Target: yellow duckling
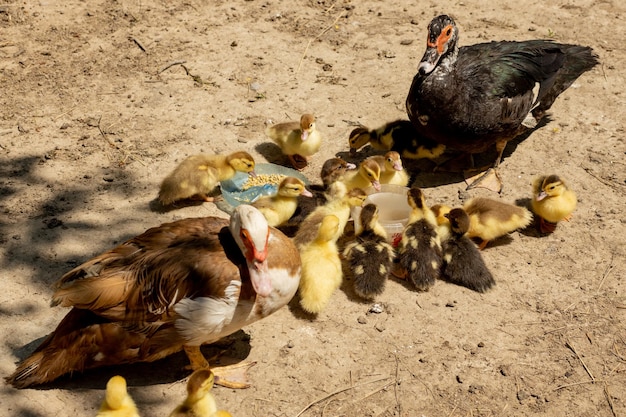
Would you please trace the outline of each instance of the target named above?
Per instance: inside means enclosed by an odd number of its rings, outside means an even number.
[[[309,243],[314,240],[318,232],[319,225],[324,217],[330,214],[335,215],[339,220],[339,229],[342,234],[349,219],[353,207],[362,206],[363,202],[367,198],[367,194],[360,188],[356,188],[348,191],[344,183],[339,181],[332,184],[326,194],[328,200],[327,203],[317,207],[302,221],[294,237],[294,241],[298,247]]]
[[[379,192],[381,188],[380,178],[381,172],[381,167],[375,160],[367,159],[360,163],[358,169],[353,171],[347,171],[341,180],[346,186],[348,190],[356,188],[366,189],[367,187],[371,186]]]
[[[322,140],[321,134],[316,130],[315,117],[311,114],[303,114],[299,122],[286,122],[268,126],[265,131],[267,136],[277,144],[288,158],[293,167],[299,170],[307,166],[309,157],[318,152],[321,146]]]
[[[299,285],[300,303],[303,309],[310,313],[318,314],[325,308],[333,293],[341,284],[343,277],[342,267],[336,243],[343,231],[340,227],[340,221],[337,216],[331,214],[324,216],[313,241],[299,246],[302,263],[302,273]]]
[[[403,186],[407,186],[409,182],[409,176],[403,166],[402,160],[399,153],[395,151],[390,151],[383,155],[377,155],[366,158],[368,159],[372,159],[376,161],[381,168],[380,181],[381,184],[393,184]]]
[[[540,229],[542,233],[552,233],[556,229],[557,223],[563,220],[569,221],[577,204],[577,199],[575,193],[567,187],[561,178],[556,175],[550,175],[541,177],[536,179],[533,186],[533,197],[531,201],[531,207],[534,213],[539,217],[540,225]]]
[[[97,417],[140,417],[136,406],[133,400],[128,393],[126,380],[121,376],[114,376],[107,381],[105,397],[98,412]]]
[[[244,172],[254,176],[255,161],[249,153],[243,151],[239,151],[226,155],[212,155],[202,154],[190,156],[181,162],[163,181],[161,185],[158,200],[164,205],[169,205],[183,199],[194,198],[209,202],[214,201],[213,197],[206,196],[216,188],[220,182],[231,178],[238,172]]]
[[[393,247],[387,241],[387,233],[378,221],[379,211],[376,205],[368,204],[363,207],[359,216],[361,226],[354,241],[347,245],[343,253],[353,274],[354,280],[354,287],[356,294],[365,299],[372,299],[383,292],[389,275],[391,271],[395,254]]]
[[[190,377],[187,384],[187,398],[171,412],[170,417],[228,417],[232,415],[226,411],[217,409],[216,401],[210,392],[214,383],[214,373],[207,369],[201,369],[194,372]]]
[[[464,286],[478,292],[484,292],[495,285],[495,281],[491,273],[485,264],[480,252],[472,241],[468,238],[466,234],[470,226],[470,217],[462,208],[456,208],[444,215],[448,220],[449,231],[448,236],[442,243],[442,248],[444,264],[443,269],[443,278],[446,280],[455,284]]]
[[[442,255],[440,239],[436,217],[432,210],[426,205],[424,195],[420,188],[411,188],[407,194],[407,202],[411,208],[411,212],[402,236],[398,252],[397,265],[393,272],[396,277],[409,280],[417,290],[425,291],[432,287],[439,276],[442,263]]]
[[[415,129],[410,121],[406,120],[397,120],[388,123],[376,129],[370,130],[365,127],[359,127],[354,129],[350,134],[349,141],[350,153],[354,154],[362,147],[368,144],[374,149],[382,151],[396,150],[402,157],[412,159],[423,159],[421,158],[433,159],[437,158],[443,154],[445,150],[445,146],[428,139],[420,136]]]
[[[531,212],[526,208],[492,199],[480,197],[470,199],[464,203],[463,208],[469,217],[470,221],[469,227],[466,235],[471,239],[478,238],[482,239],[479,245],[480,250],[485,249],[489,242],[500,237],[519,229],[523,229],[531,223],[533,217]],[[430,208],[435,212],[437,219],[439,225],[448,222],[444,215],[450,212],[451,208],[444,205],[437,205]]]
[[[279,226],[287,222],[294,214],[298,206],[298,196],[311,197],[314,195],[305,188],[304,182],[297,178],[293,177],[286,177],[279,185],[277,194],[273,196],[263,196],[252,204],[255,207],[264,215],[267,220],[269,225],[275,227]]]

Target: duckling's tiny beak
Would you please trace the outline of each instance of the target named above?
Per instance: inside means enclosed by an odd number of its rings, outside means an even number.
[[[352,163],[346,163],[346,169],[348,170],[352,170],[357,168],[358,167],[354,164]],[[354,150],[354,153],[356,153],[356,150]],[[353,148],[352,150],[351,148],[351,154],[352,152]]]
[[[394,162],[393,166],[394,170],[398,171],[402,171],[403,169],[402,163],[400,162]]]
[[[304,189],[301,194],[302,196],[307,197],[313,197],[313,195],[309,190],[305,189]]]
[[[250,171],[248,174],[250,177],[255,178],[257,177],[257,175],[255,171]]]
[[[301,139],[302,141],[306,141],[307,140],[309,135],[309,131],[307,130],[303,130],[301,135]]]
[[[379,181],[372,181],[371,183],[374,188],[376,191],[380,191],[381,189],[381,185]]]
[[[536,197],[536,201],[540,201],[547,197],[547,193],[545,191],[541,191]]]

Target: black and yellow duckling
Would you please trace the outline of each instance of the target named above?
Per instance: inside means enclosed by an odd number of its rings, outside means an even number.
[[[477,247],[466,235],[470,225],[470,218],[466,212],[460,208],[455,208],[445,215],[449,222],[449,234],[442,242],[442,248],[444,264],[443,269],[443,278],[452,283],[463,286],[478,292],[485,292],[495,284],[495,280],[486,265]]]
[[[426,291],[432,286],[439,277],[443,261],[440,241],[440,237],[437,231],[438,225],[433,211],[426,205],[424,195],[420,188],[411,188],[407,194],[407,200],[411,210],[407,224],[403,232],[393,273],[396,277],[409,280],[417,290]]]
[[[303,181],[294,177],[286,177],[280,183],[276,194],[272,196],[264,196],[251,204],[255,207],[263,214],[270,226],[277,227],[287,222],[294,214],[298,206],[298,198],[302,196],[310,198],[314,195],[308,190],[307,190]]]
[[[120,375],[110,378],[106,386],[105,397],[98,412],[97,417],[140,417],[136,406],[133,400],[127,391],[127,385],[126,380]]]
[[[387,234],[378,221],[379,211],[375,204],[367,204],[362,209],[360,215],[360,229],[357,233],[355,240],[347,244],[343,253],[353,274],[354,282],[354,289],[357,295],[366,299],[372,299],[383,292],[392,267],[395,254],[393,247],[387,242]]]
[[[198,199],[209,202],[214,201],[214,197],[209,197],[208,194],[215,190],[220,182],[232,178],[238,171],[254,176],[255,161],[249,153],[243,151],[239,151],[226,155],[210,155],[206,154],[192,155],[181,162],[163,181],[161,185],[158,200],[165,206],[172,204],[180,200],[189,199]]]
[[[531,201],[531,207],[534,213],[539,217],[540,229],[542,233],[552,233],[556,229],[557,223],[563,220],[568,221],[570,220],[577,204],[577,198],[575,193],[567,187],[563,180],[558,175],[550,175],[537,178],[534,183],[533,188],[533,197]]]
[[[232,415],[224,410],[219,410],[214,397],[210,392],[214,383],[214,376],[213,372],[207,369],[200,369],[191,374],[187,383],[187,395],[185,400],[173,410],[169,417],[228,417]]]
[[[280,123],[268,126],[265,131],[266,135],[276,143],[280,147],[283,154],[287,156],[290,162],[294,168],[300,170],[308,165],[308,158],[318,152],[322,143],[322,137],[320,133],[316,128],[316,120],[314,115],[310,114],[303,114],[299,122],[293,121]]]
[[[529,210],[523,207],[488,198],[480,197],[469,199],[463,204],[463,208],[470,218],[470,224],[466,235],[471,239],[480,238],[479,249],[484,250],[489,242],[514,231],[525,228],[532,222],[533,216]],[[430,208],[435,212],[437,220],[440,225],[448,221],[444,216],[452,209],[444,205],[437,205]]]
[[[350,153],[354,154],[361,148],[368,144],[375,150],[384,151],[397,151],[402,157],[410,159],[435,159],[442,155],[446,149],[444,145],[435,142],[419,135],[417,131],[411,122],[407,120],[397,120],[385,124],[379,128],[371,130],[365,127],[359,127],[354,129],[350,134],[349,141]]]
[[[341,285],[343,278],[343,272],[337,242],[343,231],[340,224],[340,219],[333,214],[326,214],[318,225],[315,236],[312,240],[298,245],[302,262],[302,271],[299,285],[300,303],[303,309],[309,313],[318,314],[326,307],[332,295]]]
[[[389,151],[382,155],[376,155],[368,157],[367,159],[371,159],[377,162],[381,168],[380,179],[380,184],[388,184],[399,185],[404,187],[408,185],[410,179],[408,174],[404,168],[400,154],[395,151]]]

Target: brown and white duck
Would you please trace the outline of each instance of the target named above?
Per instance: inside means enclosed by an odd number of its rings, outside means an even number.
[[[445,146],[424,137],[419,134],[413,125],[409,120],[395,120],[375,129],[369,129],[362,126],[354,129],[349,136],[349,145],[351,154],[355,154],[361,148],[368,144],[375,150],[384,151],[397,151],[402,157],[410,159],[433,159],[437,158],[443,154],[445,150]]]
[[[570,86],[582,74],[598,64],[598,59],[590,47],[558,43],[547,40],[503,41],[477,44],[458,48],[459,30],[454,20],[446,14],[433,18],[428,27],[427,47],[410,88],[406,102],[407,113],[418,133],[449,148],[471,154],[482,153],[495,145],[498,156],[492,168],[469,186],[483,186],[493,179],[491,189],[501,190],[501,184],[497,171],[507,142],[535,126],[559,95]]]
[[[88,261],[64,275],[56,284],[51,304],[72,308],[59,325],[30,356],[20,363],[7,382],[15,387],[23,388],[52,381],[63,375],[103,366],[155,361],[181,350],[185,351],[194,370],[210,368],[200,349],[201,345],[213,343],[247,325],[270,315],[288,303],[297,291],[301,272],[299,253],[292,241],[279,231],[269,226],[261,213],[250,205],[240,205],[234,209],[230,220],[216,217],[189,218],[155,227]],[[227,377],[232,368],[212,368],[217,378],[216,383],[237,388],[246,388],[247,384]]]

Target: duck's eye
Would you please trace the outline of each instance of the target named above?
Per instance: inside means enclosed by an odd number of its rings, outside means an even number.
[[[451,35],[452,29],[450,28],[448,28],[445,33],[446,36],[450,36]]]

